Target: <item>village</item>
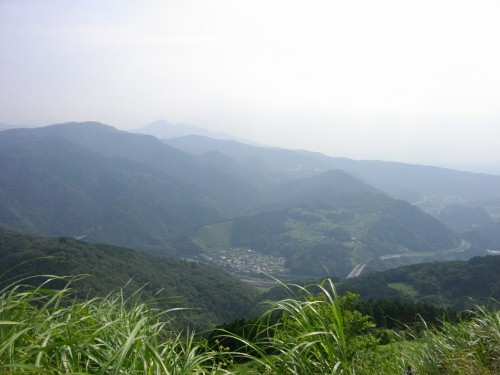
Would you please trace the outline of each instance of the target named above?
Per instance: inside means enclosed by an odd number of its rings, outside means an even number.
[[[213,253],[203,255],[203,260],[224,269],[228,272],[242,274],[253,274],[264,273],[274,275],[285,273],[285,259],[282,257],[278,257],[262,254],[251,249],[238,247],[236,248],[223,249]]]

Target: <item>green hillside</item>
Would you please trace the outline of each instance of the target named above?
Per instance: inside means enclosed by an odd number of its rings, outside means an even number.
[[[414,264],[380,272],[371,273],[337,283],[338,290],[342,293],[348,291],[359,293],[363,299],[402,299],[422,303],[427,303],[442,306],[447,306],[459,310],[466,308],[470,308],[473,303],[482,303],[490,298],[500,300],[500,256],[488,256],[484,257],[475,257],[467,261],[455,261]]]
[[[135,162],[153,169],[189,186],[199,194],[204,196],[212,204],[226,216],[233,216],[252,208],[260,203],[261,197],[257,190],[230,173],[219,168],[201,162],[192,156],[169,146],[153,136],[129,133],[97,122],[70,122],[33,129],[10,130],[5,136],[39,137],[43,138],[54,137],[79,145],[86,149],[104,157],[124,159]]]
[[[336,289],[341,296],[349,292],[358,294],[361,299],[360,308],[377,308],[383,306],[390,309],[389,305],[396,303],[400,309],[407,308],[411,305],[433,306],[454,311],[463,311],[477,305],[484,305],[494,308],[500,299],[500,256],[474,257],[467,261],[449,261],[414,264],[377,272],[373,272],[349,279],[335,281]],[[276,286],[259,295],[259,300],[277,300],[288,297],[289,293],[281,286]],[[298,285],[316,283],[312,279],[298,282]]]
[[[126,291],[135,291],[143,286],[142,295],[144,299],[158,298],[157,304],[162,308],[179,307],[192,309],[179,315],[176,321],[183,326],[187,324],[198,329],[210,327],[214,324],[230,320],[243,315],[252,307],[254,292],[252,288],[226,273],[197,262],[191,262],[161,258],[129,249],[100,244],[92,245],[69,238],[47,238],[28,235],[0,227],[0,275],[4,274],[1,280],[2,284],[15,277],[34,275],[75,275],[86,274],[91,275],[76,284],[80,297],[86,297],[95,295],[102,296],[127,285]],[[34,279],[32,283],[37,284],[40,280]]]
[[[319,160],[314,153],[307,154],[297,151],[266,147],[257,147],[230,140],[226,140],[214,139],[197,135],[190,135],[184,137],[164,140],[165,143],[185,152],[196,155],[200,155],[201,158],[209,158],[215,151],[232,159],[238,166],[257,186],[266,187],[285,182],[308,177],[324,172],[332,168],[328,161],[323,161]]]
[[[470,207],[457,204],[453,204],[445,207],[437,213],[437,218],[445,223],[457,232],[461,234],[487,227],[493,224],[492,218],[484,208],[479,206]]]
[[[500,190],[500,176],[467,172],[443,168],[375,160],[355,160],[338,157],[331,157],[318,153],[300,150],[290,150],[252,146],[233,141],[217,140],[200,136],[187,136],[182,138],[165,140],[168,144],[181,150],[195,154],[201,154],[211,151],[218,151],[230,157],[248,170],[262,177],[265,182],[279,183],[315,175],[333,169],[340,169],[396,198],[407,200],[430,212],[438,212],[442,208],[452,203],[479,202],[489,213],[498,217]]]
[[[87,241],[109,243],[167,253],[173,252],[168,246],[168,239],[198,225],[223,218],[217,208],[190,186],[180,182],[145,165],[123,159],[103,157],[76,145],[57,138],[37,139],[18,139],[0,140],[0,222],[37,233],[52,236],[84,236]]]
[[[201,250],[208,254],[210,259],[216,259],[219,252],[228,248],[238,248],[251,249],[256,257],[264,255],[272,256],[269,261],[284,259],[285,274],[299,276],[321,276],[327,274],[345,277],[355,265],[363,261],[374,260],[384,255],[414,253],[436,253],[458,247],[460,242],[456,235],[442,223],[405,202],[392,199],[384,195],[370,192],[349,193],[326,189],[323,195],[319,193],[320,189],[312,190],[310,195],[306,195],[305,190],[291,195],[286,199],[289,203],[297,201],[293,206],[250,216],[236,218],[223,224],[205,226],[195,231],[191,238]],[[226,250],[224,256],[229,263],[231,252]]]

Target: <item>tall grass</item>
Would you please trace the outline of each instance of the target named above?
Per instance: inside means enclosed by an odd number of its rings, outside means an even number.
[[[277,302],[271,302],[267,310],[248,331],[258,332],[253,340],[225,332],[220,336],[240,340],[242,348],[232,354],[254,361],[255,365],[240,367],[258,369],[241,373],[250,374],[354,374],[361,375],[382,374],[386,375],[417,374],[491,375],[500,373],[500,319],[498,310],[479,308],[459,323],[442,322],[439,329],[427,326],[424,321],[422,332],[418,335],[406,335],[407,339],[401,338],[386,345],[380,345],[370,333],[372,326],[367,317],[351,309],[349,296],[339,297],[332,282],[328,280],[322,284],[307,287],[285,286],[289,291],[300,290],[300,296],[295,295]]]
[[[402,375],[410,365],[415,374],[476,374],[487,375],[500,374],[500,316],[498,310],[478,308],[465,319],[455,324],[444,322],[438,330],[424,324],[423,332],[412,340],[379,345],[370,332],[373,326],[367,317],[352,309],[353,295],[339,297],[332,282],[328,280],[320,284],[307,287],[287,286],[291,296],[280,301],[270,302],[266,310],[251,328],[252,338],[239,337],[229,331],[222,334],[220,348],[210,349],[204,340],[200,340],[192,333],[182,335],[171,326],[169,316],[172,310],[162,311],[151,308],[147,303],[140,302],[139,293],[126,298],[121,291],[102,297],[83,301],[74,299],[71,288],[72,279],[50,276],[38,286],[34,287],[17,282],[0,289],[0,374],[170,374],[174,375],[231,373],[226,366],[233,357],[253,360],[253,366],[232,368],[234,373],[261,374],[348,374],[367,375],[371,374]],[[231,352],[223,346],[223,340],[228,337],[241,343],[241,348]],[[48,288],[53,281],[67,282],[66,287],[56,290]],[[300,297],[291,291],[299,289]]]
[[[490,310],[477,305],[475,310],[468,312],[468,318],[454,324],[445,321],[439,331],[432,330],[427,327],[424,331],[423,344],[410,353],[415,367],[421,374],[467,374],[473,375],[477,374],[486,375],[500,374],[500,312],[494,309]]]
[[[168,314],[172,311],[160,311],[149,308],[147,304],[138,302],[137,295],[126,299],[121,291],[102,298],[96,298],[85,301],[77,301],[73,299],[70,284],[59,290],[48,289],[45,285],[56,280],[65,279],[53,276],[36,288],[17,283],[4,288],[0,291],[0,373],[63,374],[194,374],[210,373],[217,369],[216,354],[194,340],[194,334],[189,334],[185,338],[169,326]]]
[[[254,341],[226,332],[220,338],[229,337],[239,339],[243,348],[234,354],[245,352],[243,356],[260,364],[260,373],[279,374],[340,374],[361,373],[377,374],[373,370],[378,358],[378,346],[376,340],[368,331],[373,325],[367,317],[348,309],[352,299],[352,294],[340,299],[331,280],[325,280],[322,284],[303,287],[298,285],[284,286],[293,295],[289,298],[270,303],[266,311],[256,322],[252,331],[257,333]],[[389,357],[391,364],[385,359],[383,365],[384,371],[394,368],[394,372],[380,372],[387,374],[394,373],[400,375],[401,368],[397,357]],[[299,291],[300,296],[291,290]]]
[[[323,285],[319,285],[325,299],[316,299],[307,288],[300,289],[306,296],[305,300],[290,298],[273,303],[267,314],[271,314],[276,311],[280,311],[282,316],[273,335],[269,337],[269,345],[277,350],[280,355],[274,363],[282,372],[297,373],[306,369],[314,369],[316,374],[319,370],[323,373],[334,373],[340,368],[346,369],[349,357],[344,325],[339,299],[333,288],[329,290]]]

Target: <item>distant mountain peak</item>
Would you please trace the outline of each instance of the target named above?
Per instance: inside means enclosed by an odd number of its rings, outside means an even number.
[[[334,195],[345,193],[355,194],[362,193],[383,194],[383,192],[365,183],[342,170],[329,170],[312,176],[294,180],[278,185],[273,186],[270,191],[277,200],[292,202],[297,202],[313,200],[323,200],[327,197],[330,198]]]
[[[115,129],[115,128],[109,125],[102,123],[98,121],[94,121],[88,120],[90,121],[71,121],[49,125],[50,126],[87,126],[102,127],[111,128]]]
[[[96,121],[85,121],[81,122],[71,121],[72,122],[67,122],[49,125],[44,128],[61,129],[65,128],[70,129],[79,129],[109,131],[114,131],[118,132],[119,130],[112,126]]]
[[[129,130],[131,132],[152,135],[161,139],[171,139],[194,135],[206,137],[221,140],[230,140],[248,144],[256,144],[253,142],[238,138],[232,135],[222,132],[213,131],[206,129],[186,124],[173,123],[163,120],[158,120],[147,125],[141,128]]]

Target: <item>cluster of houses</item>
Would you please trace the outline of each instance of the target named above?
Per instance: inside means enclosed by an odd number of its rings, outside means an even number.
[[[205,261],[220,267],[230,272],[235,273],[253,274],[262,272],[273,275],[278,274],[283,274],[285,271],[285,258],[262,254],[251,249],[245,248],[231,248],[220,250],[214,253],[204,255],[203,257]]]

